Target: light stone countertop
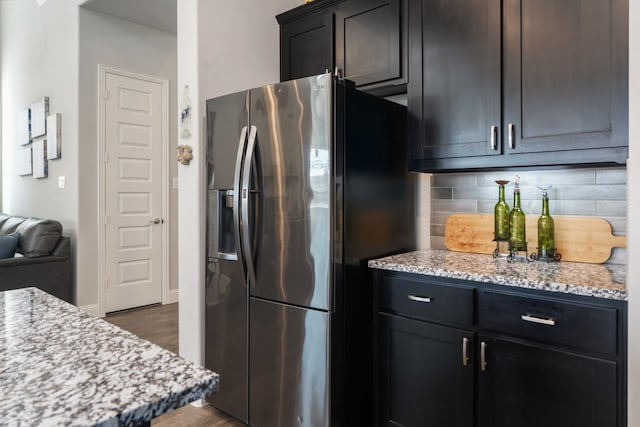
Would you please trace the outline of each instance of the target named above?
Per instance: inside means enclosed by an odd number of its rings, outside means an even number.
[[[93,316],[36,288],[24,288],[0,293],[0,425],[5,426],[120,426],[135,425],[201,398],[217,390],[219,378],[217,374],[183,359],[177,355]]]
[[[626,265],[594,264],[567,262],[551,262],[539,261],[529,262],[522,258],[518,258],[510,263],[503,257],[494,258],[490,255],[454,252],[445,250],[425,250],[406,253],[368,261],[368,266],[372,268],[465,280],[540,290],[619,300],[627,300],[626,282]]]

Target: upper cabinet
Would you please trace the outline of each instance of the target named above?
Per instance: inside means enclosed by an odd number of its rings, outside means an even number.
[[[410,80],[408,91],[412,151],[411,166],[412,170],[437,171],[483,168],[608,163],[625,163],[628,151],[628,70],[628,7],[627,0],[454,0],[421,0],[410,3],[409,18]]]
[[[407,30],[406,9],[406,0],[349,0],[339,5],[336,14],[336,65],[343,73],[344,77],[355,82],[358,88],[382,95],[406,92],[407,76],[407,44],[405,39]]]
[[[328,70],[333,71],[335,66],[334,40],[334,19],[333,12],[336,1],[326,1],[301,6],[276,17],[280,25],[280,79],[283,81],[320,74]]]
[[[329,70],[339,69],[345,78],[354,81],[357,88],[382,96],[406,92],[406,85],[408,80],[407,51],[407,0],[348,0],[344,1],[326,0],[317,1],[295,8],[276,17],[281,26],[280,47],[281,81],[319,74]]]

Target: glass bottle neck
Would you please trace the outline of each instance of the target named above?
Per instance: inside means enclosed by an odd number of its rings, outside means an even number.
[[[542,202],[542,215],[545,216],[549,216],[549,201],[548,197],[543,197]]]
[[[499,201],[505,201],[505,190],[504,185],[500,185],[499,188]]]
[[[514,194],[514,208],[520,208],[520,193],[519,191],[515,191]]]

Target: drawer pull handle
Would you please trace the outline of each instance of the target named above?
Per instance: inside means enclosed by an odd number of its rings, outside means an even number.
[[[555,326],[556,321],[550,318],[542,318],[529,315],[522,315],[521,318],[524,321],[540,324],[551,326]]]
[[[422,297],[410,294],[409,296],[408,294],[408,299],[413,301],[425,303],[429,303],[431,302],[431,298],[429,297]]]
[[[468,350],[469,339],[465,337],[463,337],[462,354],[462,358],[463,366],[467,367],[469,359]]]
[[[481,355],[480,365],[481,371],[485,371],[487,366],[486,357],[486,350],[487,346],[486,342],[481,342],[481,352],[480,357]]]

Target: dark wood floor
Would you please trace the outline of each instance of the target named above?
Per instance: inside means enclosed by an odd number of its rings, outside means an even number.
[[[167,305],[157,305],[131,310],[108,314],[105,320],[131,332],[136,335],[175,353],[178,353],[178,304],[171,304]],[[152,420],[152,425],[161,427],[188,426],[225,427],[241,427],[245,425],[208,406],[200,408],[191,405],[187,405],[179,409]]]

